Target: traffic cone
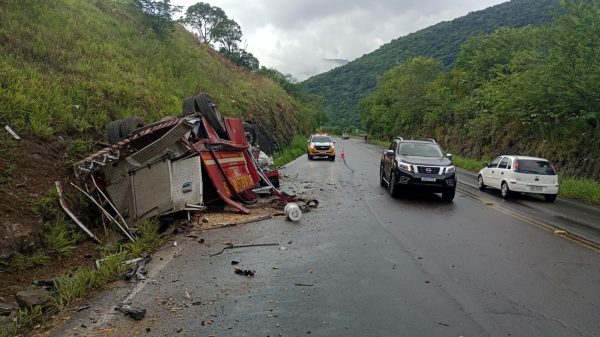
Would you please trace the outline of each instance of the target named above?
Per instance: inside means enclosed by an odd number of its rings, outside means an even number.
[[[341,151],[340,158],[341,160],[345,160],[345,156],[343,148]]]

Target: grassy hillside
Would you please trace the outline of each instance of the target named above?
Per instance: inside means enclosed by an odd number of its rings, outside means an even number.
[[[518,27],[529,25],[543,25],[552,21],[552,13],[560,9],[559,0],[514,0],[482,11],[473,12],[465,16],[449,22],[443,22],[409,35],[394,40],[371,53],[363,56],[348,64],[330,71],[313,77],[303,82],[310,92],[324,96],[325,108],[333,124],[345,126],[360,126],[360,120],[357,103],[374,89],[377,83],[377,78],[388,70],[415,56],[429,56],[439,59],[447,68],[453,64],[463,43],[475,35],[490,33],[503,26]]]
[[[295,135],[309,133],[319,112],[287,94],[282,86],[269,78],[239,68],[226,60],[218,53],[197,42],[196,38],[177,24],[171,33],[157,35],[147,15],[139,11],[132,0],[0,0],[0,122],[11,126],[23,139],[17,142],[4,129],[0,134],[0,238],[0,261],[22,247],[32,247],[36,242],[45,219],[34,210],[57,179],[67,187],[72,174],[72,164],[96,149],[95,141],[106,141],[106,125],[112,120],[131,115],[142,116],[148,124],[166,115],[181,114],[183,99],[202,91],[208,92],[216,100],[223,115],[240,117],[258,124],[280,145],[286,145]]]
[[[3,122],[8,123],[19,132],[31,132],[40,137],[48,138],[55,134],[88,132],[92,130],[103,130],[110,120],[133,114],[142,116],[148,121],[179,113],[183,99],[200,91],[207,91],[214,97],[224,115],[241,117],[260,123],[272,132],[278,141],[291,140],[293,134],[308,129],[311,119],[300,115],[298,103],[291,98],[277,85],[269,79],[243,71],[227,62],[215,52],[199,44],[193,36],[179,26],[172,34],[158,36],[148,25],[144,14],[139,12],[131,0],[7,0],[0,2],[0,113]]]

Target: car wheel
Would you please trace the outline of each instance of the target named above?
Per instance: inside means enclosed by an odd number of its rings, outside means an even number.
[[[484,183],[483,178],[480,174],[478,177],[478,186],[479,190],[483,191],[484,190],[486,189],[486,185]]]
[[[380,186],[382,187],[386,187],[389,185],[385,182],[384,178],[383,165],[380,165]]]
[[[450,189],[442,192],[442,200],[449,202],[453,200],[455,196],[455,189]]]
[[[548,194],[544,195],[545,200],[548,202],[554,202],[556,200],[557,196],[556,194]]]
[[[510,197],[510,191],[506,182],[502,182],[501,189],[501,195],[503,199],[506,199]]]
[[[389,181],[388,186],[389,191],[392,198],[397,198],[399,195],[399,190],[396,183],[396,178],[394,173],[392,172],[391,172]]]
[[[308,153],[308,158],[309,160],[313,160],[313,156],[309,154]]]
[[[330,156],[329,159],[331,161],[335,161],[336,156],[335,158],[335,156]]]

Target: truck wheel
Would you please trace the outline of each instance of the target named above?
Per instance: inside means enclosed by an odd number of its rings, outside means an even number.
[[[144,124],[143,119],[137,116],[130,116],[122,120],[119,130],[120,130],[120,134],[121,138],[125,138],[129,136],[132,132],[144,126]]]
[[[221,139],[228,139],[226,127],[222,116],[216,105],[211,97],[206,93],[201,93],[194,97],[196,107],[208,120],[213,128]]]
[[[442,193],[442,200],[448,202],[452,201],[454,199],[455,195],[455,189],[450,189],[448,190],[444,190]]]
[[[117,142],[122,138],[120,134],[120,128],[122,120],[117,120],[110,122],[107,126],[107,136],[109,144],[113,144]]]

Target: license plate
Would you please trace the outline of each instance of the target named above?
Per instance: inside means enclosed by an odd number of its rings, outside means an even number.
[[[436,178],[432,177],[423,177],[420,179],[424,182],[436,182]]]
[[[530,187],[530,191],[534,191],[539,192],[543,191],[543,188],[540,186],[530,186],[529,189]]]

